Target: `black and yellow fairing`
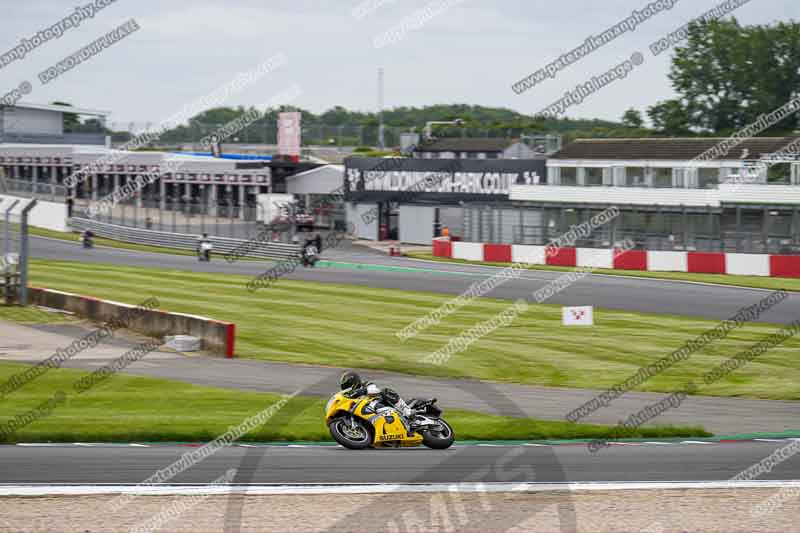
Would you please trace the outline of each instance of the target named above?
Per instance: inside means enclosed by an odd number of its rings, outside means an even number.
[[[338,417],[349,414],[365,421],[372,427],[373,447],[395,447],[399,446],[408,447],[421,445],[423,441],[423,436],[417,433],[409,434],[399,414],[393,409],[377,413],[368,406],[376,399],[370,396],[362,396],[355,398],[347,398],[342,391],[331,398],[326,408],[326,425]]]

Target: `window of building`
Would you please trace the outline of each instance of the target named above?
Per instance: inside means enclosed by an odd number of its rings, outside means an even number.
[[[743,179],[746,175],[741,168],[737,167],[723,167],[722,170],[722,181],[734,180],[738,180]]]
[[[787,185],[791,183],[791,163],[777,163],[770,166],[767,171],[767,180],[768,184],[785,184]]]
[[[487,152],[486,155],[486,159],[499,159],[499,154],[495,152]]]
[[[626,186],[631,187],[643,187],[647,186],[645,179],[646,171],[645,167],[626,167]]]
[[[573,167],[561,167],[561,185],[569,186],[573,186],[577,185],[577,168]]]
[[[654,168],[654,186],[662,188],[671,188],[672,184],[673,168]]]
[[[603,168],[599,167],[589,167],[585,169],[585,178],[587,186],[603,186]]]
[[[698,187],[702,189],[716,188],[719,183],[719,168],[700,168],[698,171]]]

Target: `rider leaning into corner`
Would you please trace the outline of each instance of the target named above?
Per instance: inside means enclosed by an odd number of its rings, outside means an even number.
[[[378,399],[379,403],[378,408],[383,407],[393,407],[404,417],[407,422],[411,423],[413,418],[413,411],[399,395],[396,391],[388,388],[382,389],[372,382],[368,381],[363,381],[359,375],[354,372],[348,371],[343,373],[340,380],[340,387],[346,397],[351,398],[355,398],[363,396],[370,396]]]

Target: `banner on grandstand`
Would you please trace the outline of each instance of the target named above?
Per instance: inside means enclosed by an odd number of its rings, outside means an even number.
[[[301,147],[301,112],[283,112],[279,113],[278,124],[278,149],[280,155],[299,156]]]

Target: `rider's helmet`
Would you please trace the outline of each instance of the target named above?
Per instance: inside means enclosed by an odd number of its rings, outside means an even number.
[[[343,373],[340,380],[340,384],[341,390],[351,389],[360,385],[361,383],[361,379],[359,375],[354,372],[347,371]]]

